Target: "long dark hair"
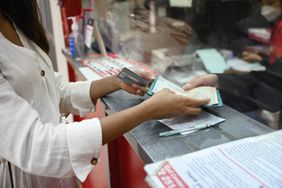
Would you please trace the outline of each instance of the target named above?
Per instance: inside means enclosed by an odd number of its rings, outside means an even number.
[[[28,38],[34,42],[47,53],[49,52],[49,45],[43,28],[41,23],[41,19],[37,2],[37,0],[0,0],[0,11],[5,15],[9,16],[10,20],[11,18],[15,24]]]

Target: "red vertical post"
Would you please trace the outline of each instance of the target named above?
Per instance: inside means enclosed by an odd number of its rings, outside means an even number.
[[[123,136],[122,136],[114,141],[108,144],[109,159],[110,169],[110,178],[111,188],[149,188],[148,184],[145,182],[145,178],[146,174],[144,170],[144,163],[137,153],[133,149],[127,141]]]

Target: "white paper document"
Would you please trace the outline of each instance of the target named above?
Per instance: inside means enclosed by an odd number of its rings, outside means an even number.
[[[93,81],[97,80],[102,79],[102,77],[94,72],[94,71],[87,67],[83,67],[79,68],[79,70],[84,77],[89,81]]]
[[[211,73],[223,73],[224,71],[229,69],[228,65],[226,63],[224,58],[220,53],[220,52],[215,49],[200,49],[196,51],[196,53],[202,61],[207,71]]]
[[[282,188],[282,131],[276,131],[262,136],[261,136],[244,139],[213,147],[189,154],[165,160],[154,164],[146,165],[145,170],[147,173],[146,181],[153,187],[158,188],[170,188],[174,187],[189,188],[199,188],[203,187],[207,188],[211,187],[216,188]]]
[[[185,92],[182,87],[181,87],[177,85],[172,82],[169,81],[161,76],[160,75],[157,79],[157,81],[154,86],[153,91],[153,93],[156,93],[160,91],[165,88],[168,89],[177,94],[185,94]]]
[[[192,0],[170,0],[169,3],[170,1],[170,6],[173,7],[192,7]]]
[[[264,71],[266,68],[258,63],[249,63],[241,59],[237,58],[235,58],[228,60],[227,63],[231,69],[236,70],[242,72],[259,71]]]
[[[193,128],[197,125],[203,125],[201,124],[208,125],[215,125],[221,122],[225,121],[225,119],[218,117],[207,112],[203,111],[200,115],[196,116],[191,116],[189,115],[176,117],[174,118],[159,120],[162,123],[174,130],[184,129],[189,128]],[[195,132],[195,130],[193,131],[180,133],[183,134],[188,134],[192,132]]]

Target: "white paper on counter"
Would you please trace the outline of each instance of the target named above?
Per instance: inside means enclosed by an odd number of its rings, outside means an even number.
[[[164,188],[172,187],[195,188],[203,187],[208,188],[208,187],[249,188],[281,188],[282,182],[282,131],[276,131],[262,136],[261,136],[244,139],[213,147],[196,152],[188,154],[145,166],[145,170],[147,173],[146,181],[153,187]]]
[[[179,116],[174,118],[159,120],[162,123],[174,130],[184,129],[188,128],[192,128],[198,125],[204,124],[215,125],[224,121],[225,121],[225,119],[218,117],[209,113],[205,111],[202,112],[202,113],[197,116],[187,115],[183,116]],[[192,131],[188,132],[180,133],[184,135],[190,133],[194,132],[196,131]]]
[[[82,67],[80,68],[79,69],[79,70],[88,81],[93,81],[101,79],[102,77],[89,68],[87,67]]]

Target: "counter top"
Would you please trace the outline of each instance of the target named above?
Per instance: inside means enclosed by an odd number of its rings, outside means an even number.
[[[226,106],[220,108],[206,109],[209,112],[227,120],[215,127],[213,127],[199,131],[186,135],[178,135],[166,137],[159,137],[158,134],[171,129],[156,120],[144,122],[124,135],[128,142],[145,163],[150,163],[166,159],[167,158],[182,155],[213,146],[229,142],[235,140],[260,135],[274,131],[274,130],[264,125],[225,105]],[[102,98],[103,101],[106,105],[110,112],[117,112],[140,103],[149,96],[142,97],[129,94],[124,91],[118,91]],[[84,65],[74,61],[64,53],[72,66],[81,77],[85,78],[79,69]]]
[[[149,163],[159,161],[167,158],[181,155],[224,143],[243,138],[264,134],[274,130],[248,117],[241,113],[236,111],[225,105],[226,106],[220,108],[206,109],[208,111],[213,114],[226,119],[226,121],[217,126],[199,131],[186,135],[178,135],[167,137],[160,137],[157,135],[161,132],[171,130],[169,128],[158,121],[150,121],[143,123],[124,135],[127,140],[133,148],[139,155],[145,163]],[[131,95],[123,91],[119,91],[103,98],[103,100],[109,109],[116,112],[137,104],[143,101],[147,97],[143,97]]]

